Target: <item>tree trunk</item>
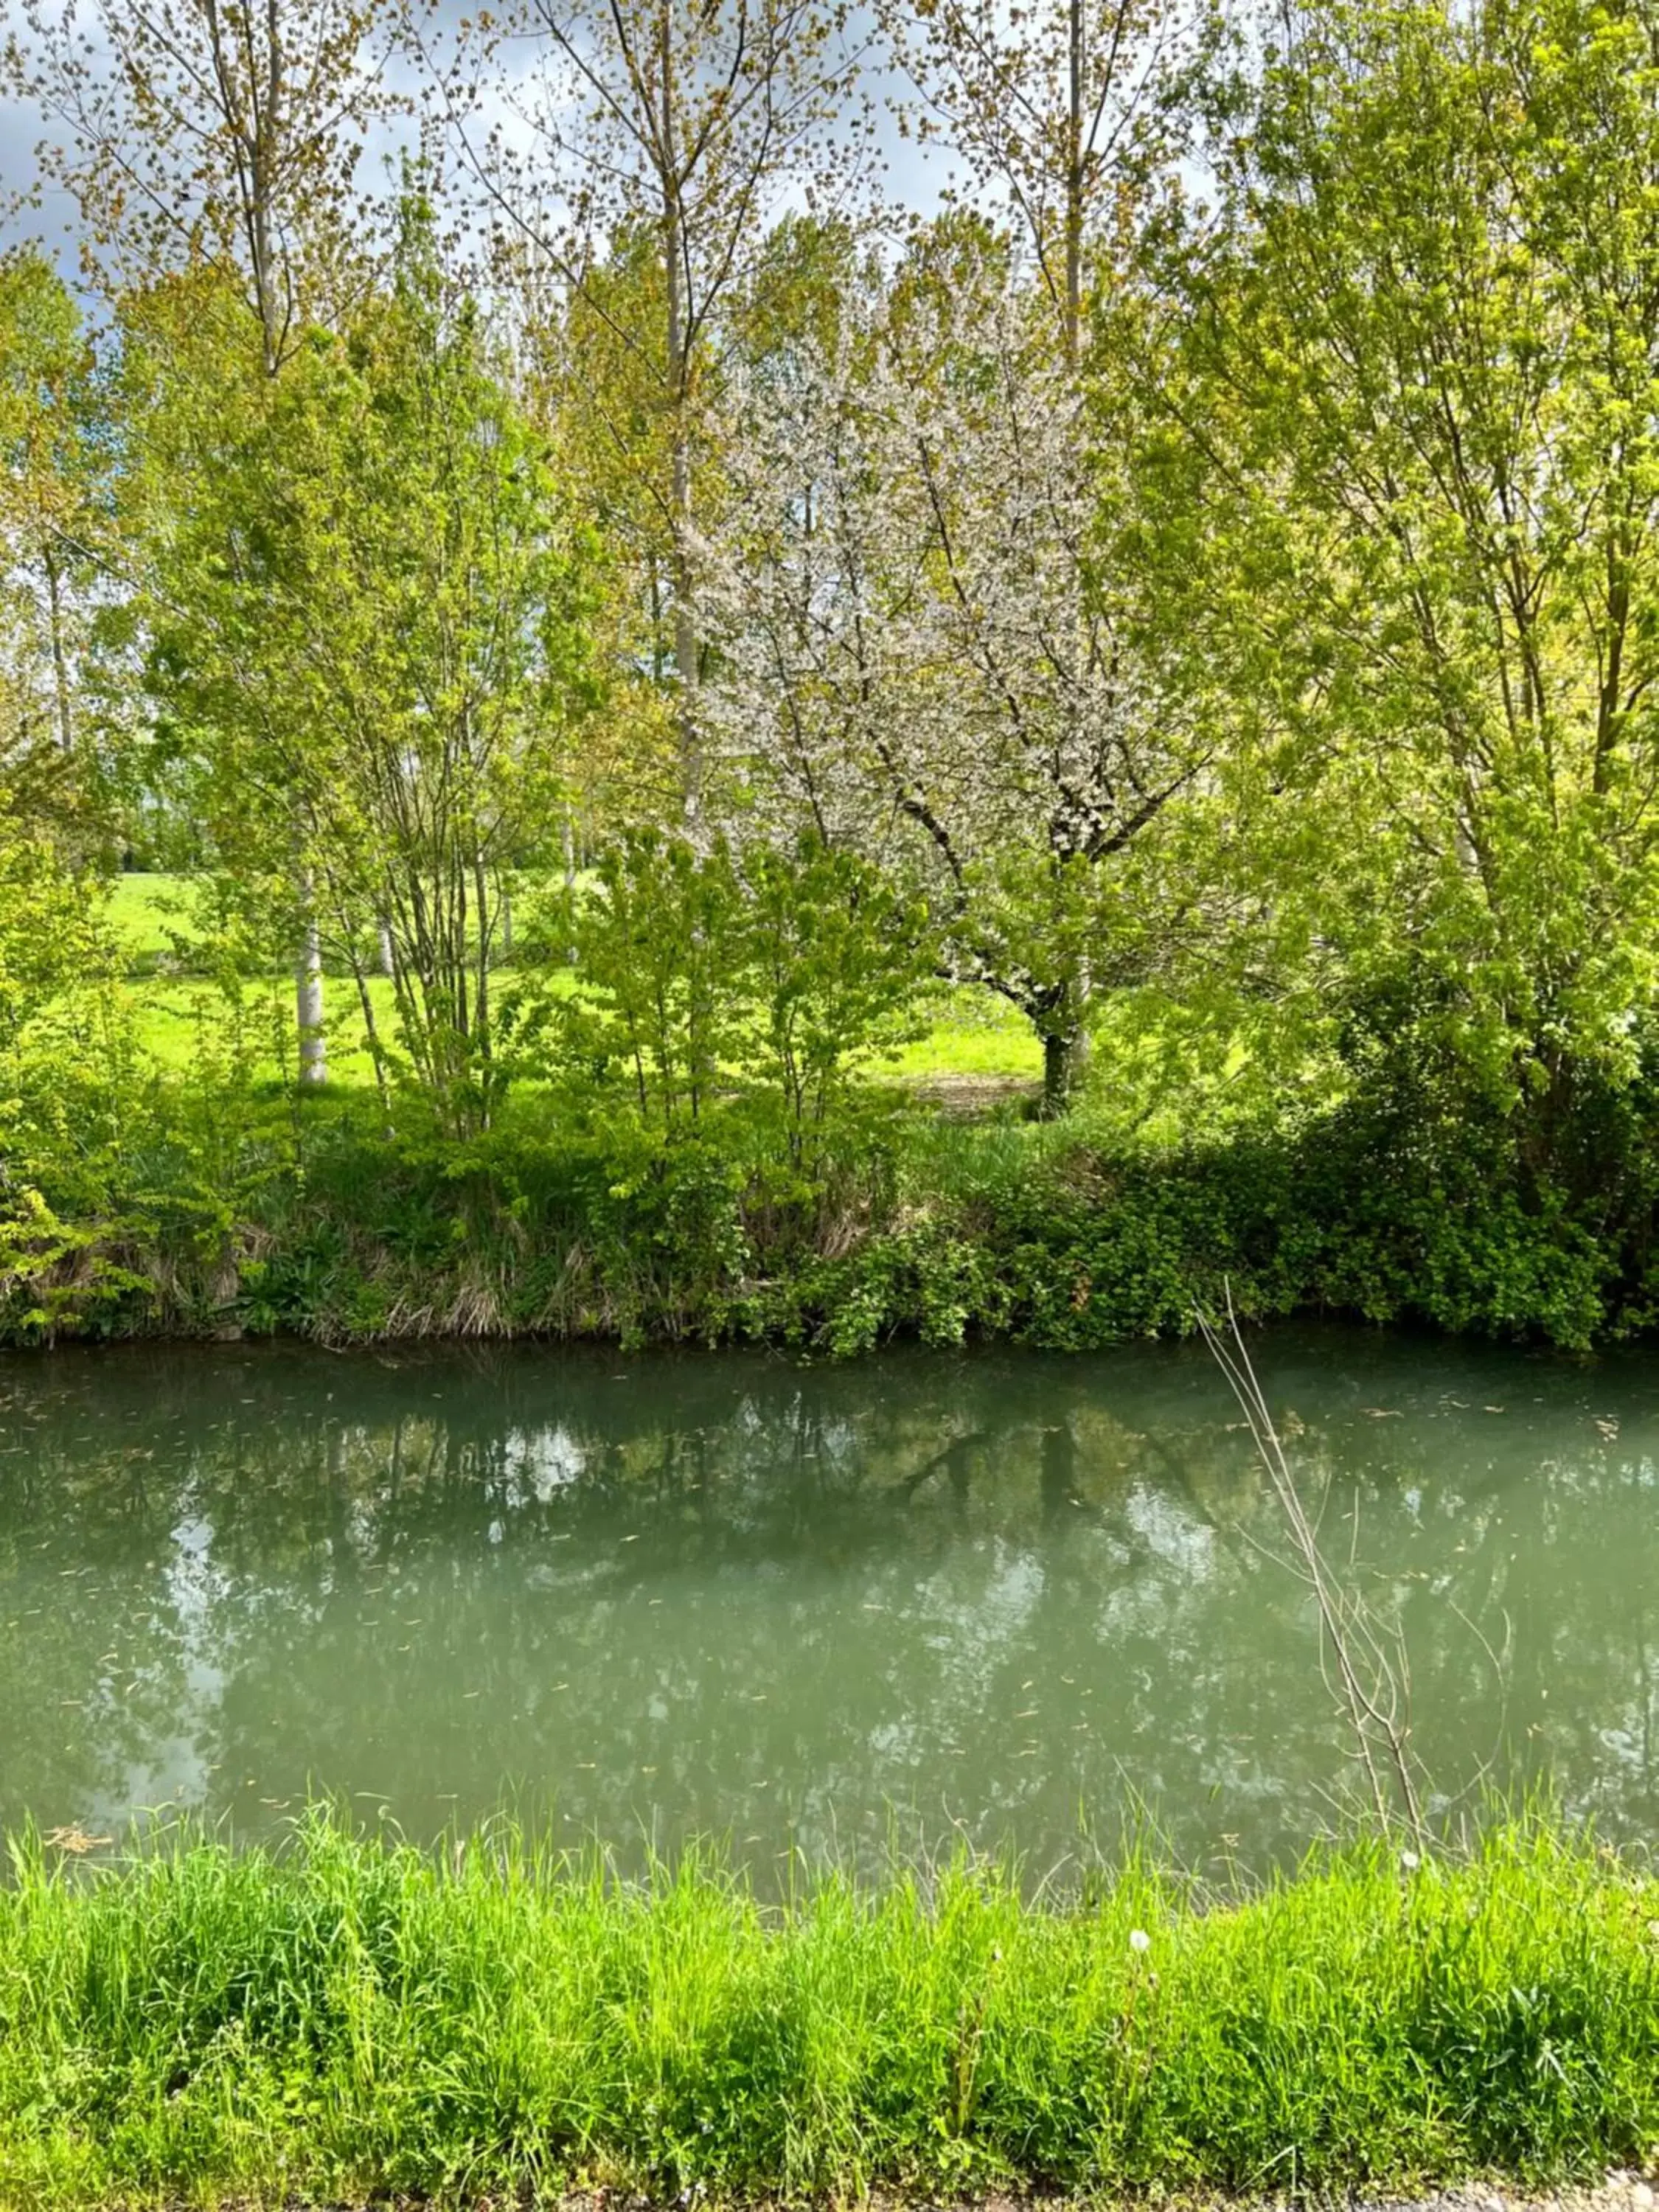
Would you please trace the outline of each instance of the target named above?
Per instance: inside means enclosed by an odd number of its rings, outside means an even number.
[[[62,580],[58,562],[48,547],[45,564],[47,580],[51,652],[53,671],[58,736],[60,750],[67,757],[74,751],[74,729],[70,672],[64,632]]]
[[[699,648],[694,605],[690,547],[692,517],[690,455],[685,429],[685,401],[677,398],[672,459],[672,493],[674,520],[674,652],[677,686],[677,713],[686,818],[696,820],[702,796],[702,760],[695,695],[699,678]]]
[[[312,901],[312,889],[308,880],[301,886],[305,902],[305,921],[300,956],[296,964],[296,1015],[299,1056],[299,1080],[303,1086],[321,1086],[327,1079],[326,1048],[324,1032],[324,988],[319,930]]]
[[[1079,363],[1080,339],[1082,256],[1086,180],[1085,163],[1085,42],[1084,0],[1070,0],[1068,54],[1069,68],[1065,223],[1065,298],[1063,308],[1063,345],[1067,368],[1075,371]]]
[[[351,954],[351,966],[365,1027],[365,1036],[374,1068],[381,1110],[383,1131],[389,1139],[393,1133],[386,1073],[368,976],[354,946]]]
[[[391,928],[387,921],[382,919],[378,924],[379,967],[383,976],[391,977],[395,974],[394,950]]]
[[[574,811],[567,806],[562,829],[563,879],[567,911],[574,919],[577,873],[577,858]],[[566,965],[574,969],[578,965],[578,949],[573,941],[566,948]]]
[[[1085,1079],[1089,1059],[1089,1036],[1080,1019],[1074,1028],[1043,1034],[1044,1060],[1042,1106],[1044,1119],[1060,1118],[1069,1111]]]
[[[697,820],[702,798],[702,764],[695,696],[700,668],[692,576],[693,496],[690,422],[691,351],[688,327],[691,304],[684,293],[684,214],[677,149],[677,97],[673,73],[671,0],[660,0],[659,13],[662,156],[659,167],[665,278],[665,349],[668,401],[672,410],[671,483],[677,702],[685,815],[690,823]]]

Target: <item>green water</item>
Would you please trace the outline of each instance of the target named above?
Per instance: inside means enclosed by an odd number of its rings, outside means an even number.
[[[1219,1378],[1197,1346],[1141,1346],[1090,1358],[899,1352],[854,1365],[804,1369],[767,1356],[628,1358],[538,1350],[334,1355],[305,1347],[243,1346],[62,1352],[0,1363],[0,1818],[116,1835],[137,1808],[178,1805],[256,1832],[325,1789],[422,1838],[510,1805],[568,1842],[598,1835],[625,1857],[712,1833],[758,1869],[796,1850],[863,1860],[961,1836],[1054,1863],[1090,1828],[1109,1842],[1139,1805],[1189,1862],[1235,1851],[1256,1865],[1297,1850],[1351,1782],[1304,1590],[1277,1556],[1277,1515]],[[1613,1835],[1653,1831],[1659,1619],[1659,1358],[1635,1352],[1591,1364],[1325,1328],[1272,1333],[1257,1352],[1310,1495],[1323,1493],[1323,1538],[1407,1636],[1416,1747],[1443,1794],[1545,1778]]]

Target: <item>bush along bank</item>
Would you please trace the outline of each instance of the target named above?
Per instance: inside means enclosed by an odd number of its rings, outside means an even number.
[[[83,1336],[296,1332],[340,1342],[428,1334],[771,1341],[842,1355],[904,1332],[941,1344],[984,1334],[1058,1349],[1190,1328],[1195,1302],[1217,1302],[1224,1279],[1246,1316],[1325,1310],[1582,1346],[1648,1328],[1659,1313],[1652,1170],[1573,1182],[1528,1170],[1501,1129],[1469,1121],[1429,1138],[1354,1111],[1177,1148],[1135,1147],[1081,1114],[1065,1124],[945,1124],[878,1095],[801,1156],[768,1124],[732,1111],[673,1141],[618,1124],[565,1122],[525,1104],[465,1146],[383,1132],[364,1103],[302,1114],[273,1102],[222,1142],[164,1117],[128,1136],[101,1177],[12,1184],[0,1211],[0,1340],[16,1345]]]
[[[358,2201],[383,2193],[520,2199],[597,2181],[676,2198],[1014,2186],[1286,2191],[1419,2187],[1480,2172],[1536,2181],[1647,2160],[1659,2143],[1659,1886],[1649,1874],[1541,1826],[1503,1829],[1457,1863],[1369,1844],[1336,1850],[1251,1893],[1206,1898],[1136,1864],[1067,1904],[1024,1902],[1012,1875],[966,1866],[868,1891],[829,1878],[766,1910],[739,1880],[695,1858],[634,1887],[488,1833],[433,1856],[362,1840],[315,1814],[276,1852],[180,1841],[106,1869],[51,1868],[33,1841],[14,1846],[15,1882],[0,1895],[0,2197],[34,2208],[156,2201]]]
[[[926,913],[844,853],[704,853],[642,833],[604,855],[589,890],[525,921],[484,1038],[419,1020],[409,995],[366,1080],[305,1090],[234,953],[196,995],[186,1066],[140,1050],[131,1006],[88,954],[89,995],[0,1029],[0,1340],[20,1343],[78,1334],[297,1330],[340,1341],[428,1334],[767,1340],[848,1353],[902,1330],[943,1343],[977,1332],[1060,1349],[1185,1328],[1227,1283],[1247,1316],[1325,1310],[1586,1345],[1659,1319],[1659,1035],[1638,1024],[1613,1059],[1536,1055],[1473,1031],[1416,969],[1354,997],[1311,1038],[1294,1018],[1187,1018],[1130,994],[1105,1022],[1092,1080],[1062,1120],[948,1123],[875,1077],[924,1033],[938,948]]]

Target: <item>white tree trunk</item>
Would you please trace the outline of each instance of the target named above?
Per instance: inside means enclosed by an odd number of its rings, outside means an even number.
[[[296,971],[296,1015],[299,1044],[299,1079],[303,1085],[319,1086],[327,1080],[326,1046],[324,1033],[325,1003],[320,938],[315,917],[307,915]]]
[[[381,974],[388,978],[395,973],[392,938],[389,924],[383,920],[378,923],[379,962]]]

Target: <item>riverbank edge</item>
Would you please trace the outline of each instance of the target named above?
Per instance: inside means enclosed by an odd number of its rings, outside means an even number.
[[[1659,1328],[1659,1171],[1614,1179],[1555,1180],[1520,1158],[1510,1130],[1474,1121],[1428,1132],[1343,1107],[1278,1127],[1225,1128],[1177,1145],[1134,1140],[1109,1118],[952,1123],[905,1108],[838,1129],[811,1157],[791,1158],[768,1133],[726,1125],[670,1142],[625,1128],[550,1122],[527,1105],[465,1146],[410,1129],[392,1133],[334,1103],[300,1115],[292,1128],[191,1138],[168,1124],[131,1134],[134,1152],[56,1185],[0,1176],[0,1341],[18,1345],[104,1337],[194,1338],[286,1332],[340,1345],[441,1337],[775,1344],[838,1357],[900,1335],[941,1345],[974,1337],[1071,1351],[1191,1329],[1194,1307],[1231,1298],[1246,1318],[1328,1313],[1583,1349]]]
[[[630,1884],[597,1863],[542,1856],[504,1827],[425,1851],[373,1840],[319,1809],[278,1850],[177,1838],[104,1868],[23,1838],[0,1902],[0,2199],[44,2212],[143,2203],[563,2201],[597,2182],[647,2203],[977,2202],[999,2194],[1103,2202],[1275,2200],[1293,2172],[1298,2199],[1410,2202],[1468,2174],[1509,2175],[1510,2191],[1651,2165],[1659,2148],[1659,1881],[1650,1865],[1536,1819],[1495,1826],[1455,1858],[1379,1839],[1320,1850],[1295,1875],[1219,1893],[1132,1857],[1061,1898],[1023,1895],[1017,1870],[961,1860],[866,1887],[826,1874],[773,1908],[706,1852]]]
[[[1637,1267],[1570,1219],[1436,1195],[1390,1213],[1364,1177],[1322,1193],[1278,1156],[1261,1175],[1226,1154],[1133,1170],[1074,1160],[1065,1173],[1020,1174],[1018,1157],[1000,1161],[999,1188],[924,1182],[880,1198],[854,1190],[837,1209],[768,1210],[716,1160],[696,1187],[524,1189],[505,1175],[458,1188],[443,1176],[401,1177],[383,1158],[274,1194],[261,1212],[231,1212],[210,1195],[112,1218],[61,1218],[43,1200],[0,1214],[0,1345],[19,1349],[76,1340],[209,1340],[283,1334],[344,1346],[428,1339],[767,1345],[840,1358],[904,1337],[938,1346],[981,1340],[1072,1352],[1193,1330],[1196,1310],[1231,1302],[1244,1319],[1338,1316],[1577,1349],[1652,1334],[1659,1322],[1659,1246]]]

